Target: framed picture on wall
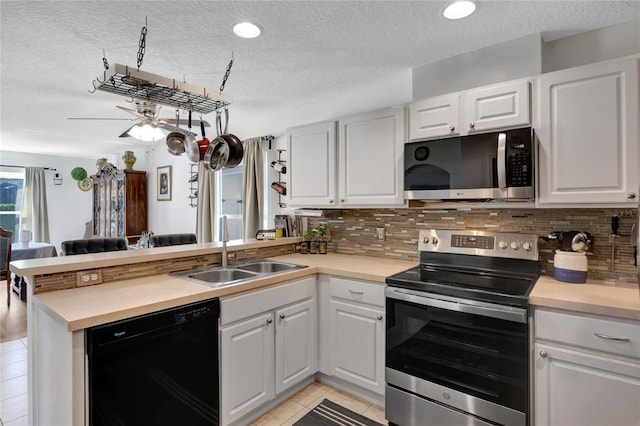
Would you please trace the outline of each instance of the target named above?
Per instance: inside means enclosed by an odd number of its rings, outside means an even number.
[[[157,201],[170,201],[172,193],[172,166],[157,167]]]

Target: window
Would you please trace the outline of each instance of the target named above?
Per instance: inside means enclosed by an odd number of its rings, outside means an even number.
[[[13,242],[18,242],[19,238],[20,222],[24,181],[24,170],[10,172],[0,169],[0,226],[6,230],[13,232]]]
[[[218,217],[219,231],[218,240],[222,242],[222,216],[227,215],[229,239],[231,240],[243,238],[243,189],[244,165],[242,164],[234,168],[224,169],[220,172],[220,178],[218,181],[220,186],[217,192],[220,196],[219,207],[215,210],[219,212]]]

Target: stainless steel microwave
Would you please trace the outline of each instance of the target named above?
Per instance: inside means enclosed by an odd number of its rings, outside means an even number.
[[[404,197],[409,200],[457,199],[474,200],[531,200],[534,196],[534,160],[533,131],[531,127],[496,132],[425,141],[404,144]]]

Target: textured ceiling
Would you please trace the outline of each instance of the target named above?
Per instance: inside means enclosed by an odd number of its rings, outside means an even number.
[[[545,39],[592,30],[631,20],[640,16],[640,1],[481,1],[475,14],[464,20],[448,21],[440,16],[446,1],[37,1],[4,1],[0,2],[1,27],[0,74],[1,112],[0,116],[1,148],[5,150],[88,157],[119,152],[142,144],[131,138],[118,138],[119,134],[133,123],[128,121],[70,121],[67,117],[99,117],[130,118],[114,106],[132,107],[123,97],[103,92],[89,93],[92,80],[102,74],[103,48],[109,62],[135,66],[141,29],[147,17],[148,33],[142,70],[180,80],[215,91],[219,87],[232,51],[236,59],[224,93],[233,97],[231,125],[233,132],[242,138],[256,135],[243,133],[244,125],[259,123],[267,117],[366,89],[396,74],[420,65],[535,33],[542,33]],[[263,29],[263,36],[253,40],[239,39],[232,34],[231,27],[242,20],[256,21]],[[161,116],[173,117],[172,108],[164,107]],[[274,131],[265,125],[265,132]]]

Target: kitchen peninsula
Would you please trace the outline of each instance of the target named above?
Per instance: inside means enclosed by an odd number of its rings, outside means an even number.
[[[385,277],[414,266],[416,262],[333,253],[326,255],[303,255],[296,253],[297,238],[283,238],[270,241],[243,240],[229,242],[230,264],[258,258],[271,258],[308,267],[252,280],[228,287],[212,288],[169,275],[173,272],[221,265],[221,243],[212,243],[126,251],[14,262],[10,270],[26,277],[28,285],[29,385],[29,424],[85,424],[85,328],[215,297],[223,300],[320,275],[346,280],[384,285]],[[591,283],[584,285],[561,284],[549,277],[541,277],[531,295],[530,304],[543,308],[560,309],[581,313],[603,315],[634,321],[640,320],[640,298],[636,288],[608,286]],[[77,272],[100,270],[103,284],[77,288]],[[313,279],[320,287],[328,283]],[[323,344],[322,335],[318,345]]]

